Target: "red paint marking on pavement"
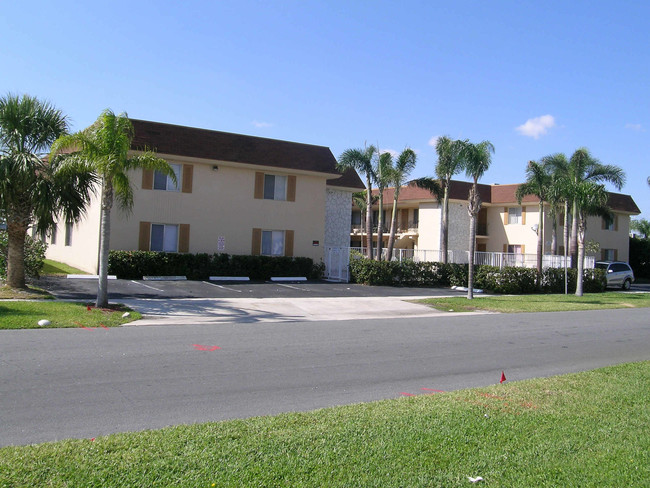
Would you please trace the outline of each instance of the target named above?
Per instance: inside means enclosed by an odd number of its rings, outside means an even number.
[[[93,328],[85,327],[84,325],[79,322],[75,321],[73,323],[77,325],[81,328],[87,330],[96,330]]]
[[[410,393],[404,392],[400,392],[400,395],[405,396],[415,396],[415,395]]]
[[[220,349],[222,349],[218,346],[208,346],[197,344],[193,344],[193,346],[196,350],[205,351],[214,351]]]
[[[436,389],[426,388],[421,388],[421,390],[426,391],[428,391],[436,393],[443,393],[446,391]]]
[[[100,324],[102,328],[107,329],[109,328],[103,324]]]

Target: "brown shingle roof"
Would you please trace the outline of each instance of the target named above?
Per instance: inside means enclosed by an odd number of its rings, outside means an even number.
[[[357,173],[354,169],[349,169],[344,171],[342,175],[339,177],[328,179],[326,183],[329,186],[334,186],[346,188],[354,189],[358,191],[365,189],[365,186],[361,180]]]
[[[497,204],[517,204],[516,191],[520,184],[494,185],[478,184],[479,194],[483,203]],[[613,210],[633,214],[641,214],[640,210],[630,195],[609,192],[608,206]],[[436,200],[427,190],[419,188],[412,182],[400,189],[399,202],[423,200]],[[468,182],[452,180],[450,187],[450,198],[457,200],[467,200],[472,183]],[[384,201],[388,202],[393,200],[394,188],[389,188],[384,191]],[[521,202],[538,203],[539,199],[533,195],[525,195]],[[373,194],[377,194],[378,190],[373,190]]]
[[[222,161],[260,165],[284,169],[313,171],[335,175],[340,175],[336,168],[337,161],[328,147],[291,142],[189,127],[135,119],[131,119],[135,133],[132,144],[133,150],[151,149],[162,154],[191,157]],[[346,182],[354,188],[357,183],[363,187],[360,179],[351,175],[344,175]]]

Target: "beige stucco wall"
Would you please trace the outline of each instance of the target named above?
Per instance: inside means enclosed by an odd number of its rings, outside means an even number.
[[[589,217],[587,221],[587,227],[585,235],[585,240],[592,240],[599,243],[601,249],[618,249],[617,260],[622,261],[629,261],[629,245],[630,215],[620,214],[615,214],[617,217],[617,230],[606,230],[602,229],[602,217]],[[601,258],[600,252],[596,256],[597,260]]]
[[[440,225],[441,211],[438,203],[420,203],[419,208],[419,215],[418,238],[417,249],[422,250],[439,250],[440,238]]]
[[[252,228],[260,228],[264,230],[294,230],[294,256],[310,257],[317,262],[321,260],[323,255],[326,189],[326,177],[308,174],[290,173],[269,168],[244,168],[232,166],[222,162],[199,163],[194,161],[192,193],[155,190],[142,190],[142,171],[133,171],[131,179],[135,187],[134,210],[130,217],[116,211],[112,216],[111,249],[138,249],[139,229],[140,221],[165,224],[190,224],[189,252],[194,253],[204,252],[209,253],[217,252],[218,237],[225,237],[225,254],[251,254]],[[279,175],[296,174],[296,202],[254,199],[255,175],[256,170]],[[187,163],[181,159],[167,158],[170,163]],[[213,170],[213,165],[218,165],[218,171]],[[318,246],[313,246],[313,241],[318,241]]]
[[[61,220],[57,223],[56,244],[51,244],[51,238],[47,238],[48,246],[46,258],[65,263],[92,274],[97,274],[99,241],[100,211],[99,190],[96,190],[95,195],[92,199],[85,216],[79,223],[73,226],[70,246],[65,246],[65,223]]]

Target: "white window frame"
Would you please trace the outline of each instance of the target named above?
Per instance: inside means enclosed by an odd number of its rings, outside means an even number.
[[[516,224],[522,224],[523,221],[522,216],[522,207],[509,207],[508,210],[508,223],[509,225]]]
[[[263,197],[264,199],[269,200],[286,201],[287,195],[288,178],[286,175],[264,174]]]
[[[284,230],[262,230],[261,241],[261,255],[272,256],[284,256],[285,254],[286,234]]]
[[[169,165],[173,170],[176,177],[176,185],[171,177],[159,171],[155,170],[153,180],[153,189],[155,190],[170,191],[179,192],[181,187],[181,173],[182,165],[177,163],[169,163]]]
[[[151,227],[149,247],[150,251],[169,252],[178,252],[179,236],[179,224],[170,224],[152,223]],[[162,229],[162,241],[158,247],[158,245],[154,246],[154,234],[159,232]],[[155,227],[158,232],[153,232]]]

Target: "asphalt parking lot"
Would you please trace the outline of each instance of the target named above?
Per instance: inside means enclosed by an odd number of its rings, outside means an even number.
[[[345,283],[336,283],[321,281],[299,282],[230,282],[186,281],[108,280],[109,300],[114,301],[129,299],[184,299],[207,298],[298,298],[371,297],[399,297],[464,295],[464,292],[456,291],[446,288],[420,288],[368,286]],[[93,300],[97,293],[97,279],[70,279],[50,276],[39,279],[35,284],[45,289],[59,299],[78,300]]]

